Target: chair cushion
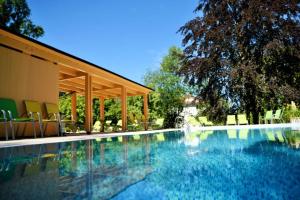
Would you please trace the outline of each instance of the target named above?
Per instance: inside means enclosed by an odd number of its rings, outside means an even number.
[[[6,111],[6,115],[8,115],[5,117],[9,118],[8,113],[7,111],[11,111],[12,115],[13,118],[17,118],[18,116],[17,107],[15,101],[12,99],[4,98],[0,98],[0,110],[2,110]],[[1,116],[3,114],[1,113],[0,113]]]

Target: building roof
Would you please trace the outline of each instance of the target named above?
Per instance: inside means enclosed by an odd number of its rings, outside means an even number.
[[[11,49],[31,56],[42,60],[47,61],[59,66],[59,87],[60,91],[84,93],[85,88],[84,81],[85,74],[90,74],[92,77],[93,95],[101,97],[110,98],[121,96],[121,87],[126,87],[128,96],[147,94],[153,90],[153,89],[136,82],[116,73],[78,57],[75,56],[43,43],[23,35],[16,33],[14,33],[4,28],[0,28],[0,46]]]

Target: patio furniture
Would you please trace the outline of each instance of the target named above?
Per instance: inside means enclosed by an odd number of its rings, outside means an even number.
[[[238,125],[247,125],[248,123],[248,121],[246,117],[246,114],[238,114],[237,118],[238,120]]]
[[[201,125],[206,126],[213,126],[213,122],[209,121],[208,121],[207,117],[203,116],[199,117],[198,118],[198,119],[201,124]]]
[[[272,125],[273,121],[273,111],[271,110],[267,111],[266,111],[265,115],[262,119],[266,125],[267,124],[269,120]]]
[[[235,115],[227,115],[227,118],[226,125],[236,125],[236,122]]]
[[[140,125],[140,124],[133,114],[134,113],[129,113],[128,118],[129,116],[129,121],[127,122],[129,122],[127,126],[128,126],[128,130],[132,130],[134,131],[138,129]]]
[[[107,131],[112,131],[113,129],[112,125],[111,127],[112,120],[106,120],[104,124],[104,129]]]
[[[118,121],[114,129],[114,130],[118,131],[122,130],[122,120],[118,120]]]
[[[164,122],[164,118],[160,118],[156,119],[153,125],[152,124],[153,129],[157,128],[161,128],[162,127]]]
[[[33,128],[34,135],[36,138],[36,132],[34,119],[32,118],[23,117],[19,117],[16,104],[14,100],[5,98],[0,98],[0,109],[3,116],[1,120],[0,119],[1,123],[4,123],[6,134],[6,140],[8,140],[8,132],[7,123],[9,123],[11,131],[12,137],[12,139],[15,139],[15,124],[26,123],[31,123]]]
[[[43,123],[45,123],[46,124],[45,129],[47,128],[48,123],[56,123],[57,126],[58,136],[60,135],[60,126],[58,121],[57,120],[49,119],[43,119],[42,117],[42,113],[40,103],[36,101],[29,100],[25,100],[25,105],[27,113],[27,114],[29,117],[34,119],[34,121],[39,123],[41,133],[41,137],[44,137],[44,131]]]
[[[6,112],[5,111],[1,109],[1,113],[0,114],[2,114],[2,117],[0,117],[0,124],[1,122],[4,126],[5,133],[6,137],[6,140],[8,140],[8,121],[6,116]]]
[[[194,126],[201,126],[201,124],[196,118],[192,116],[188,116],[187,120],[189,124],[189,125]]]
[[[72,131],[75,132],[76,132],[76,127],[75,123],[77,123],[73,120],[73,116],[71,116],[71,119],[61,119],[61,114],[60,116],[58,105],[53,103],[45,103],[47,115],[49,120],[57,121],[59,124],[61,134],[65,133],[64,132],[63,127],[68,124],[72,126]]]
[[[283,122],[282,117],[283,114],[282,109],[277,109],[275,112],[275,113],[272,118],[272,120],[276,121],[274,120],[276,120],[280,122]]]
[[[100,121],[96,121],[93,126],[93,131],[100,132],[101,128],[101,122]]]

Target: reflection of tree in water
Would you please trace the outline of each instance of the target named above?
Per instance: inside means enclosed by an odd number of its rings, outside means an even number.
[[[285,134],[286,138],[288,142],[288,143],[291,147],[298,148],[300,147],[300,130],[288,130],[290,131],[286,131]]]

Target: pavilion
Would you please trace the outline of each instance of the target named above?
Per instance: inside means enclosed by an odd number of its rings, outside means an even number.
[[[10,98],[16,101],[19,113],[25,113],[23,100],[27,99],[34,100],[44,103],[54,103],[58,104],[59,92],[69,92],[72,96],[72,114],[76,120],[76,96],[81,95],[85,96],[85,129],[88,134],[92,131],[92,102],[93,98],[99,98],[100,102],[100,119],[104,122],[104,103],[105,99],[114,98],[121,98],[122,124],[122,130],[127,131],[127,106],[126,102],[128,96],[143,96],[144,104],[144,111],[145,120],[148,120],[148,94],[152,89],[124,77],[87,61],[40,42],[25,36],[11,32],[2,28],[0,30],[0,97],[5,98]]]

